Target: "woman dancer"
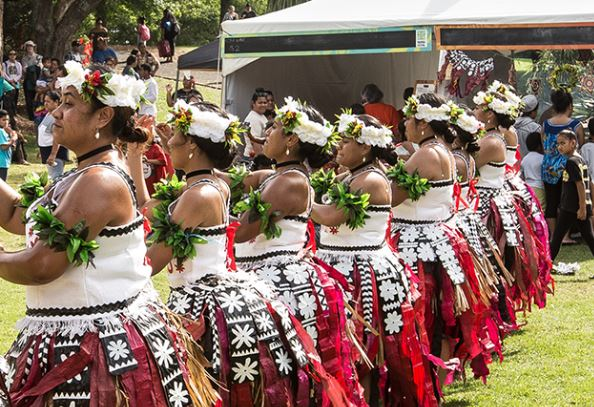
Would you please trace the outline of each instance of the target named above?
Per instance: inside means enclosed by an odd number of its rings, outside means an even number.
[[[365,355],[371,362],[371,366],[359,360],[358,367],[359,378],[365,383],[369,405],[437,405],[427,358],[423,357],[412,308],[408,273],[401,264],[397,256],[386,243],[391,207],[390,182],[379,168],[379,160],[394,161],[390,154],[392,143],[392,132],[371,116],[346,114],[339,116],[338,131],[342,138],[337,153],[336,163],[349,169],[349,175],[341,181],[334,179],[333,174],[319,173],[312,179],[317,197],[321,196],[324,204],[314,204],[312,215],[314,221],[322,225],[317,256],[321,264],[339,271],[353,288],[349,300],[359,317],[353,319],[358,340],[365,347]]]
[[[437,140],[438,135],[449,139],[451,106],[433,93],[410,98],[405,108],[407,116],[406,133],[409,140],[421,146],[405,164],[401,162],[387,172],[392,181],[393,243],[403,259],[413,270],[420,280],[421,300],[415,304],[415,309],[428,334],[432,355],[446,359],[460,356],[470,359],[476,377],[485,377],[489,372],[478,339],[480,317],[485,306],[478,300],[480,294],[478,283],[466,241],[455,227],[453,194],[456,175],[455,161],[449,150]]]
[[[476,164],[480,174],[477,185],[480,200],[479,209],[483,219],[503,254],[506,268],[514,277],[514,284],[507,290],[508,304],[506,308],[500,300],[500,311],[504,321],[514,323],[516,310],[529,310],[533,301],[540,306],[544,306],[548,284],[550,280],[550,268],[543,264],[540,257],[546,258],[547,246],[543,248],[533,226],[522,210],[521,200],[517,199],[504,187],[506,178],[506,159],[507,141],[499,129],[510,129],[519,111],[521,101],[505,86],[496,82],[485,92],[479,92],[473,100],[476,104],[475,115],[486,126],[486,135],[480,140],[480,150],[476,156]]]
[[[20,196],[3,182],[0,187],[0,224],[9,231],[26,235],[28,248],[16,253],[0,253],[0,276],[6,280],[26,286],[27,306],[26,317],[18,323],[20,334],[6,355],[9,369],[5,382],[13,406],[37,405],[68,406],[98,405],[187,406],[196,405],[209,406],[217,399],[202,367],[195,362],[200,355],[182,343],[187,334],[175,328],[150,282],[151,270],[145,260],[143,217],[136,209],[134,186],[113,145],[116,139],[133,142],[144,141],[134,128],[131,118],[144,90],[143,82],[104,71],[103,67],[92,67],[85,71],[79,63],[66,62],[67,76],[58,80],[62,90],[62,104],[53,112],[55,141],[77,154],[78,167],[55,182],[46,192],[33,182],[22,189],[25,195]],[[18,205],[33,202],[26,211]],[[40,198],[30,191],[41,191]]]
[[[168,143],[174,165],[186,173],[187,188],[173,181],[158,188],[155,202],[148,202],[148,195],[144,189],[141,202],[154,209],[152,245],[148,251],[154,275],[168,265],[168,277],[171,289],[168,304],[171,310],[187,318],[186,325],[205,350],[217,382],[222,388],[220,393],[224,406],[283,405],[308,402],[309,390],[292,384],[291,377],[305,377],[311,373],[321,378],[327,388],[332,381],[315,360],[315,349],[302,341],[285,306],[275,300],[269,287],[252,276],[242,273],[232,273],[230,267],[233,254],[229,252],[232,243],[227,236],[229,221],[228,211],[230,191],[226,183],[213,174],[214,169],[228,168],[234,156],[235,146],[244,130],[236,118],[207,103],[189,105],[179,100],[174,107],[175,133]],[[142,185],[142,171],[140,154],[128,155],[135,178]],[[343,395],[329,392],[325,394],[335,397],[331,402],[341,405]]]
[[[308,222],[313,201],[313,196],[305,164],[318,169],[330,158],[328,153],[334,138],[331,125],[313,108],[289,98],[285,98],[285,105],[277,111],[277,117],[267,136],[264,146],[264,155],[276,161],[276,169],[256,171],[232,184],[249,192],[248,197],[235,206],[236,212],[243,212],[236,236],[236,259],[239,268],[256,274],[276,288],[281,300],[288,305],[315,343],[325,368],[332,375],[337,377],[355,404],[364,404],[351,363],[351,345],[346,338],[344,305],[340,288],[320,267],[303,258],[308,232]],[[314,237],[312,226],[309,234],[310,242]]]

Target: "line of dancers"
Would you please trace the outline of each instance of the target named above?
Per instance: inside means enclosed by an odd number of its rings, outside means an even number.
[[[312,406],[439,406],[443,387],[462,375],[469,364],[475,377],[486,380],[494,356],[502,361],[502,338],[517,328],[516,313],[544,306],[552,285],[546,224],[535,196],[514,169],[518,141],[512,127],[522,103],[509,87],[496,82],[475,97],[475,112],[429,93],[409,99],[406,106],[406,134],[415,151],[405,160],[395,155],[391,131],[368,115],[355,115],[345,110],[332,124],[309,104],[286,97],[263,144],[264,155],[275,162],[274,168],[250,172],[245,166],[231,166],[237,145],[247,130],[236,118],[210,103],[187,104],[178,100],[168,123],[157,126],[175,167],[185,172],[185,180],[164,180],[150,197],[143,179],[142,146],[149,133],[132,119],[143,92],[142,83],[94,65],[87,69],[72,61],[66,65],[68,75],[60,80],[64,100],[55,113],[54,138],[77,154],[78,167],[48,185],[43,177],[30,176],[18,191],[0,182],[0,227],[27,237],[26,249],[14,253],[0,252],[0,278],[26,286],[27,315],[18,323],[19,335],[1,363],[0,394],[6,404],[14,406]],[[170,288],[169,300],[163,305],[152,286],[151,275],[166,272]],[[125,155],[113,146],[118,140],[127,146]]]

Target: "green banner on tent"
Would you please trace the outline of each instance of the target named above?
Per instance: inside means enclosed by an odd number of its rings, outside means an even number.
[[[375,53],[420,52],[432,50],[432,27],[427,26],[419,27],[404,27],[317,32],[265,33],[238,35],[224,35],[221,44],[221,54],[223,58],[241,58],[318,55],[341,55]]]

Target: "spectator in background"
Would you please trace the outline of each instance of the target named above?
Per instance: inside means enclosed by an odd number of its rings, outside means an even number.
[[[71,50],[66,54],[65,58],[65,62],[70,60],[75,61],[82,64],[84,58],[82,53],[83,47],[83,45],[78,41],[80,40],[75,40],[71,42]]]
[[[264,114],[269,122],[273,122],[275,115],[275,101],[273,93],[271,90],[266,90],[267,98],[267,108],[265,113]]]
[[[383,97],[383,93],[376,84],[368,84],[363,89],[361,93],[362,102],[365,109],[365,113],[376,118],[384,125],[390,127],[393,133],[397,135],[398,124],[402,118],[394,106],[382,102]]]
[[[542,145],[541,132],[532,132],[526,137],[524,141],[528,152],[524,155],[522,155],[521,166],[521,173],[522,177],[533,190],[544,211],[546,207],[546,197],[542,177],[543,147]]]
[[[42,57],[42,66],[40,74],[36,82],[36,86],[35,105],[43,103],[43,97],[45,93],[49,90],[49,85],[53,78],[52,71],[52,59],[48,57]]]
[[[55,91],[59,94],[61,94],[61,90],[57,85],[57,79],[66,76],[66,69],[64,65],[60,65],[55,71],[52,75],[52,80],[49,85],[50,91]]]
[[[521,157],[524,157],[530,151],[527,147],[527,136],[535,132],[541,133],[542,127],[534,120],[536,119],[539,105],[538,99],[533,95],[527,95],[522,98],[524,105],[522,116],[517,119],[514,125],[517,134]]]
[[[365,111],[364,106],[358,103],[355,103],[350,106],[351,111],[353,115],[358,115],[365,114]]]
[[[97,47],[93,49],[92,60],[95,63],[105,64],[109,58],[113,58],[117,65],[117,54],[112,48],[108,46],[108,38],[99,36],[96,41]]]
[[[561,154],[557,148],[557,137],[560,132],[564,130],[570,130],[576,133],[578,138],[578,146],[584,143],[584,130],[581,122],[577,119],[571,117],[573,113],[573,96],[564,89],[560,89],[552,92],[550,97],[555,113],[552,117],[544,122],[543,129],[543,138],[544,154],[542,170],[542,179],[543,179],[547,202],[545,214],[549,228],[550,236],[554,234],[556,221],[562,190],[562,177],[565,164],[567,160],[567,156]],[[570,244],[574,242],[567,238],[564,242]]]
[[[24,73],[23,88],[25,96],[26,109],[29,120],[34,120],[35,105],[36,89],[36,84],[38,79],[41,74],[41,67],[38,65],[30,65],[24,69]]]
[[[412,87],[408,87],[404,90],[403,94],[403,98],[405,105],[408,100],[414,93],[414,88]],[[403,109],[399,109],[398,111],[399,113],[400,121],[404,118],[404,114]]]
[[[0,178],[5,181],[7,180],[8,172],[11,163],[12,147],[16,142],[16,136],[14,132],[10,130],[8,112],[5,110],[0,110]]]
[[[232,20],[230,21],[239,20],[239,15],[236,13],[235,8],[232,4],[228,8],[227,12],[224,15],[222,20],[223,22],[225,21]]]
[[[8,54],[8,59],[3,63],[2,76],[14,89],[5,93],[2,100],[3,100],[4,107],[8,112],[11,118],[11,127],[16,130],[16,114],[19,90],[21,86],[20,83],[23,75],[22,64],[16,60],[17,54],[15,50],[11,50]]]
[[[135,79],[139,79],[140,77],[136,69],[138,65],[137,61],[137,57],[134,55],[129,55],[126,61],[126,65],[123,70],[122,73],[124,75],[131,76],[135,78]]]
[[[107,58],[106,62],[105,60],[105,65],[108,67],[113,71],[115,71],[115,70],[117,63],[115,59],[113,58]]]
[[[109,32],[107,28],[103,24],[102,18],[97,18],[94,26],[89,35],[89,37],[92,41],[93,49],[94,51],[98,46],[98,42],[99,38],[109,39]]]
[[[140,16],[137,20],[137,39],[136,43],[141,45],[141,43],[146,45],[147,41],[149,41],[151,37],[150,30],[146,24],[146,17],[142,16]]]
[[[149,193],[151,195],[155,192],[154,188],[154,184],[167,177],[168,173],[167,164],[167,159],[166,154],[161,146],[155,139],[152,131],[148,131],[149,137],[146,143],[143,159],[143,170],[145,182]]]
[[[176,101],[180,99],[188,103],[195,102],[199,102],[203,101],[203,97],[199,91],[195,89],[195,81],[192,75],[185,74],[183,78],[183,87],[173,92],[173,88],[171,84],[168,83],[166,86],[167,97],[167,104],[169,107],[173,107]]]
[[[138,66],[144,64],[148,64],[151,68],[151,75],[155,75],[159,68],[160,64],[158,60],[151,52],[147,50],[146,44],[139,43],[138,46],[138,53],[137,57],[138,61]]]
[[[169,42],[171,52],[169,57],[167,57],[165,62],[172,62],[173,57],[175,54],[175,39],[180,31],[180,27],[175,17],[167,7],[163,12],[163,17],[160,25],[162,32],[162,38],[168,42]]]
[[[47,113],[41,122],[38,127],[38,144],[42,163],[47,165],[48,174],[51,179],[55,179],[64,173],[64,166],[68,158],[68,149],[54,142],[53,133],[53,127],[55,120],[52,113],[60,104],[60,95],[54,91],[49,91],[45,96],[44,103]]]
[[[257,88],[254,93],[251,100],[251,110],[244,120],[250,125],[250,134],[245,139],[244,146],[245,146],[243,154],[245,158],[253,159],[257,155],[262,153],[262,145],[258,143],[253,143],[252,138],[263,141],[265,138],[265,131],[268,120],[264,114],[267,110],[268,104],[267,98],[268,94],[263,88]]]
[[[246,4],[243,11],[241,15],[241,19],[253,18],[257,16],[250,3],[246,3]]]
[[[151,75],[151,69],[150,65],[146,64],[142,64],[140,67],[140,77],[144,82],[146,86],[146,90],[144,95],[144,100],[141,101],[139,111],[139,115],[147,115],[151,116],[156,117],[157,113],[156,103],[158,96],[158,86],[156,81]]]
[[[583,145],[580,150],[580,155],[582,156],[588,167],[590,178],[593,179],[594,173],[594,118],[590,118],[587,125],[589,134],[589,137]]]
[[[23,69],[25,70],[32,65],[36,66],[40,66],[42,62],[42,56],[36,53],[36,45],[33,41],[29,40],[24,43],[25,50],[25,54],[21,60],[21,64]]]

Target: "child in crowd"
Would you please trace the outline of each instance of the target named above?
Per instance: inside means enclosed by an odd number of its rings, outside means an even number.
[[[591,185],[587,166],[582,158],[577,152],[577,136],[572,130],[563,130],[557,136],[557,150],[568,159],[562,174],[562,191],[557,220],[551,244],[551,256],[553,261],[558,254],[564,235],[575,225],[594,256],[594,237],[590,220],[592,216],[592,208]]]
[[[42,66],[41,72],[36,82],[36,92],[35,101],[40,104],[43,104],[44,100],[44,95],[49,89],[49,83],[53,80],[53,76],[50,70],[51,66],[51,58],[45,56],[42,60]]]
[[[168,173],[168,161],[165,153],[161,145],[156,140],[153,131],[148,131],[148,137],[144,154],[143,163],[144,176],[146,185],[150,195],[154,194],[154,184],[167,177]]]
[[[528,152],[523,158],[521,162],[521,173],[522,177],[533,190],[543,210],[546,208],[546,201],[542,176],[543,149],[541,135],[539,132],[531,132],[526,139],[526,144]]]
[[[9,113],[5,110],[0,110],[0,178],[5,181],[7,180],[8,172],[11,163],[12,153],[12,148],[17,139],[16,134],[9,128]]]
[[[588,167],[589,174],[591,178],[591,180],[594,175],[594,118],[590,118],[587,125],[589,134],[589,137],[583,145],[580,150],[580,154],[584,160]]]

